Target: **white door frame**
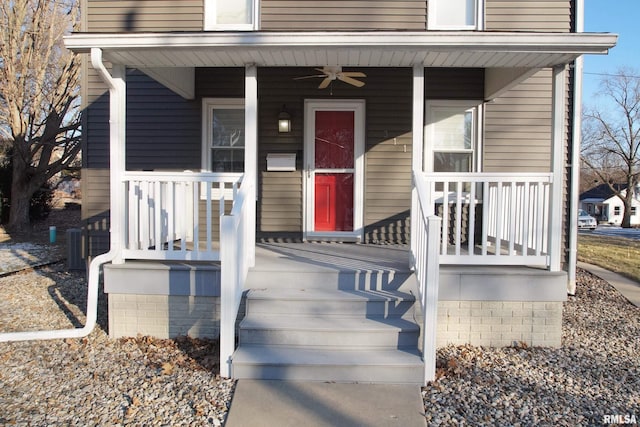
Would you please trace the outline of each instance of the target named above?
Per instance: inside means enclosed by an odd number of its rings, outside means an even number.
[[[303,240],[345,241],[359,242],[363,240],[364,192],[364,163],[365,141],[365,101],[350,99],[305,99],[304,118],[305,127],[304,134],[303,199]],[[332,232],[316,232],[314,228],[315,172],[315,111],[354,111],[354,215],[353,222],[354,230],[349,232],[340,231]]]

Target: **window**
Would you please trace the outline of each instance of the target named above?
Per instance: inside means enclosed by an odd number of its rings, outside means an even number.
[[[258,0],[205,0],[205,21],[204,30],[257,30]]]
[[[244,172],[245,128],[244,100],[236,99],[218,99],[204,98],[203,103],[203,136],[202,169],[209,172]]]
[[[426,123],[424,159],[424,170],[430,172],[471,172],[477,169],[478,125],[479,106],[474,101],[428,101],[426,109]]]
[[[619,206],[615,206],[614,209],[614,215],[617,216],[621,215],[621,207]]]
[[[631,216],[635,216],[637,212],[636,207],[637,206],[632,206],[631,208],[631,212],[630,214]]]
[[[482,19],[480,19],[481,13],[483,9],[483,0],[428,0],[428,29],[433,30],[482,30]]]

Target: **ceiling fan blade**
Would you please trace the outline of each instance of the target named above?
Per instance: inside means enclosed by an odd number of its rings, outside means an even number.
[[[314,78],[326,77],[327,76],[323,74],[321,75],[312,75],[299,77],[295,77],[292,79],[297,80],[298,80]]]
[[[328,87],[332,80],[330,77],[328,77],[324,79],[318,87],[319,89],[323,89],[327,87]]]
[[[350,84],[356,87],[362,87],[366,84],[365,83],[347,76],[342,75],[338,75],[337,78],[342,81],[346,83]]]
[[[324,75],[328,75],[331,74],[331,70],[326,68],[313,68],[317,71],[324,73]]]
[[[352,77],[367,77],[365,73],[361,72],[343,72],[341,73],[343,76]]]

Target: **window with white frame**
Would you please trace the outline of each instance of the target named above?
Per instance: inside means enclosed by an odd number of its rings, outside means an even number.
[[[478,160],[479,132],[478,127],[480,111],[480,105],[475,101],[428,101],[425,110],[426,117],[425,121],[426,125],[424,157],[424,170],[428,172],[472,172],[478,168]]]
[[[621,207],[619,206],[614,206],[614,215],[617,216],[621,215]]]
[[[203,103],[203,131],[202,170],[210,172],[233,173],[244,172],[245,134],[245,112],[243,99],[224,99],[204,98]]]
[[[482,30],[483,23],[482,12],[484,7],[483,0],[428,0],[428,29],[433,30]]]
[[[204,30],[257,30],[258,4],[259,0],[205,0],[205,21]]]

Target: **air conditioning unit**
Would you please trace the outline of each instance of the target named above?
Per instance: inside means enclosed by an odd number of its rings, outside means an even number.
[[[69,229],[66,231],[67,253],[67,270],[85,270],[86,268],[85,262],[83,258],[83,251],[82,244],[83,242],[81,229]]]

